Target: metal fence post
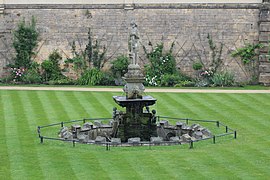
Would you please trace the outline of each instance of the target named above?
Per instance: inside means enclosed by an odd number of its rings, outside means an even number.
[[[75,147],[75,140],[73,140],[73,147]]]
[[[238,138],[237,137],[237,133],[238,132],[234,131],[234,139]]]
[[[217,127],[220,127],[220,125],[219,121],[216,121],[217,125]]]
[[[190,149],[194,148],[193,147],[193,141],[190,141]]]
[[[64,125],[63,121],[62,123],[61,121],[61,127],[65,126]]]
[[[215,145],[216,141],[216,136],[214,134],[213,138],[213,142]]]
[[[187,117],[186,122],[187,125],[189,123],[189,119]]]
[[[228,133],[228,126],[224,127],[226,128],[226,133]]]
[[[109,151],[110,149],[110,144],[108,143],[106,143],[106,150]]]
[[[40,136],[40,143],[43,144],[43,136]]]
[[[40,138],[40,126],[38,126],[37,131]]]

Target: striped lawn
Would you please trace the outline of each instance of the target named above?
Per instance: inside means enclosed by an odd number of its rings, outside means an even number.
[[[150,93],[159,100],[153,107],[161,115],[175,117],[219,120],[232,128],[238,129],[238,139],[228,138],[217,139],[217,144],[207,141],[196,143],[194,149],[189,149],[188,145],[177,146],[143,147],[131,147],[113,148],[107,152],[104,147],[77,144],[74,149],[70,143],[51,141],[40,144],[36,131],[36,126],[89,117],[110,117],[115,104],[112,99],[112,95],[121,95],[121,93],[81,92],[49,91],[12,91],[0,90],[0,179],[104,179],[199,179],[270,179],[270,94],[221,94],[179,93]]]

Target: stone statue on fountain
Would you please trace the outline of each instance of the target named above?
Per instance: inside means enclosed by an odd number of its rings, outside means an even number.
[[[143,83],[145,79],[140,67],[138,63],[139,55],[138,57],[139,45],[138,41],[139,41],[137,25],[133,20],[131,23],[131,30],[129,38],[129,51],[130,63],[128,67],[128,72],[124,75],[124,79],[127,83],[124,88],[124,91],[126,94],[127,99],[141,99],[143,93],[145,89]]]

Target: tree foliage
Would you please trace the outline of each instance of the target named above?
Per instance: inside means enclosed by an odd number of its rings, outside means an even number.
[[[38,42],[38,38],[39,34],[37,30],[36,29],[36,21],[34,17],[32,17],[31,23],[27,24],[24,18],[20,23],[19,21],[18,27],[13,33],[14,38],[13,42],[13,46],[16,52],[15,62],[15,66],[20,67],[29,68],[31,65],[32,59],[35,54],[34,50],[37,46]]]

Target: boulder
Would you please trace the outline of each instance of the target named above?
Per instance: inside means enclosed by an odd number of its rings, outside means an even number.
[[[94,125],[98,127],[102,127],[102,125],[103,125],[101,121],[95,120],[94,123]]]
[[[87,122],[83,124],[83,129],[92,129],[93,127],[93,123],[89,122]]]
[[[150,142],[156,144],[160,144],[163,140],[163,138],[161,137],[151,137],[150,140]]]
[[[181,140],[184,142],[190,142],[192,140],[190,135],[188,134],[184,134],[181,136]]]
[[[68,131],[70,130],[66,127],[62,127],[58,133],[59,137],[63,138],[63,134]]]
[[[65,131],[62,136],[62,138],[66,139],[67,140],[72,140],[73,138],[73,134],[71,132],[67,131]]]
[[[82,133],[81,133],[77,135],[77,139],[78,137],[79,142],[83,143],[87,143],[89,140],[89,136]]]
[[[119,138],[112,138],[111,141],[112,146],[113,145],[117,145],[121,144],[121,139]]]
[[[198,139],[202,139],[203,137],[203,133],[200,131],[196,131],[193,133],[193,137],[197,139],[198,141]]]
[[[209,130],[205,128],[206,129],[204,129],[201,131],[203,135],[207,137],[211,137],[212,135],[212,134]]]
[[[177,136],[173,137],[170,137],[170,141],[178,143],[179,141],[180,143],[180,138]]]
[[[105,143],[106,142],[106,138],[101,136],[97,136],[95,140],[95,143]]]
[[[199,127],[200,128],[202,127],[198,124],[193,124],[190,128],[194,131],[198,131]]]
[[[129,144],[139,144],[141,140],[139,137],[134,137],[136,138],[129,138],[128,141]]]

